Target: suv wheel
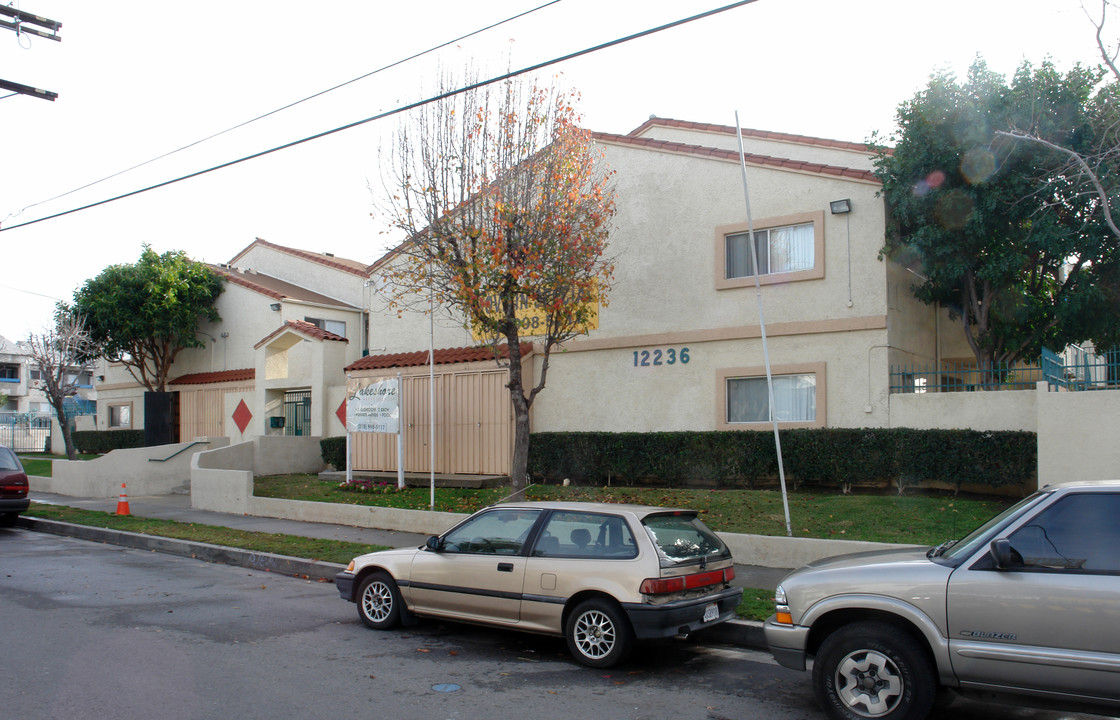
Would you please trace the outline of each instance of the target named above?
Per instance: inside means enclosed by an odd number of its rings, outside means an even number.
[[[837,720],[862,720],[870,718],[889,720],[919,720],[927,715],[934,702],[937,686],[931,663],[919,643],[908,634],[884,623],[862,622],[844,626],[825,639],[816,655],[813,668],[813,686],[818,700],[829,716]]]

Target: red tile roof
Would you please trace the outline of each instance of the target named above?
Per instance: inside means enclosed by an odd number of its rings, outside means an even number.
[[[317,253],[279,245],[257,237],[252,243],[241,251],[230,260],[228,264],[233,265],[254,246],[264,246],[297,257],[364,278],[368,275],[368,265],[360,261],[339,257],[326,253]]]
[[[403,353],[392,353],[366,356],[346,367],[347,371],[423,366],[428,364],[429,354],[427,350]],[[438,349],[435,350],[433,356],[434,363],[438,365],[495,360],[495,349],[491,346]],[[521,356],[529,355],[533,348],[532,343],[521,343]],[[500,358],[509,358],[508,345],[502,345],[497,348]]]
[[[743,136],[846,150],[873,153],[874,149],[866,144],[801,135],[742,128]],[[628,136],[639,136],[647,129],[654,126],[673,127],[736,136],[736,128],[731,126],[692,122],[663,118],[652,117],[643,124],[630,132]]]
[[[237,381],[255,380],[255,368],[245,368],[233,370],[185,374],[170,381],[169,384],[175,385],[206,384]]]
[[[338,341],[348,343],[348,339],[344,337],[322,329],[310,323],[300,320],[289,320],[254,345],[255,349],[259,348],[285,331],[290,330],[296,331],[313,339],[324,341]]]
[[[707,157],[735,162],[739,162],[739,153],[735,151],[654,139],[595,132],[592,136],[596,141],[624,145],[634,146],[657,151]],[[871,171],[756,154],[746,153],[745,160],[748,164],[841,177],[854,180],[879,184],[879,181]]]

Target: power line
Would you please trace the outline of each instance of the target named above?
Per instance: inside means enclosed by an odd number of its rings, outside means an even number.
[[[171,156],[233,131],[341,88],[426,55],[448,46],[534,13],[563,0],[551,0],[538,6],[442,43],[364,74],[252,118],[226,129],[195,141],[97,180],[67,191],[47,199],[30,204],[4,218],[17,217],[28,209],[57,200]]]
[[[728,11],[758,1],[754,0],[740,0],[727,5],[561,56],[436,95],[369,117],[214,166],[106,199],[8,227],[0,227],[0,233],[54,219],[124,199],[236,165],[300,145],[458,95],[596,52]]]

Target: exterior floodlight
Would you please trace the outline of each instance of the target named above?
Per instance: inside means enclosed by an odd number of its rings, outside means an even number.
[[[849,213],[851,210],[851,203],[850,199],[842,199],[844,200],[830,201],[830,209],[832,214],[840,214]]]

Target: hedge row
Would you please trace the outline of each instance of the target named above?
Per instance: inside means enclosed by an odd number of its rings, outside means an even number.
[[[144,447],[145,442],[143,429],[131,429],[129,430],[113,430],[73,431],[72,438],[78,452],[85,454],[101,454],[116,449]]]
[[[1028,483],[1036,476],[1037,442],[1035,433],[1014,431],[922,430],[904,428],[842,429],[787,429],[780,432],[783,466],[788,484],[821,486],[894,485],[900,488],[922,484],[944,484],[959,490],[963,484],[991,487]],[[624,484],[707,487],[756,487],[772,484],[779,474],[773,432],[584,433],[535,433],[530,442],[529,471],[535,481],[557,482],[566,478],[577,484]]]
[[[322,458],[327,465],[331,466],[336,470],[344,470],[346,467],[346,440],[345,436],[337,436],[333,437],[323,438],[320,443]]]

